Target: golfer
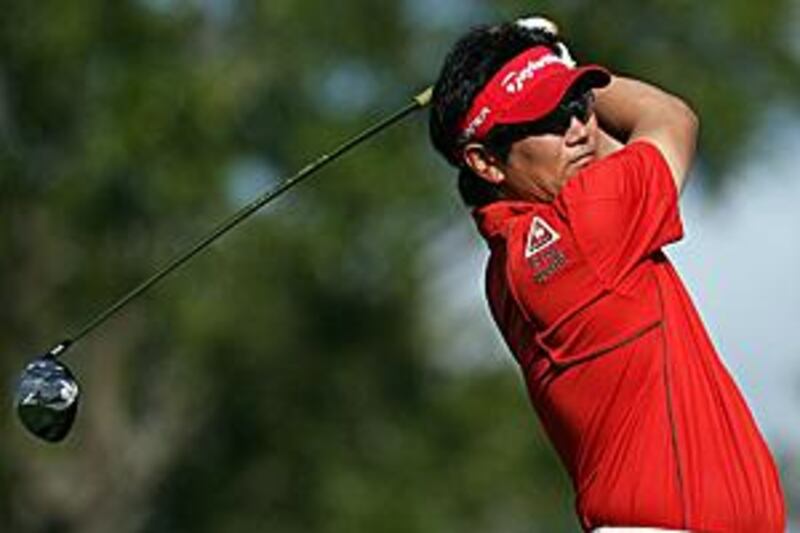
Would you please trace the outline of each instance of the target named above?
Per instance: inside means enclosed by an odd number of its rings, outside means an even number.
[[[446,59],[433,93],[430,129],[433,145],[459,171],[458,188],[491,252],[486,274],[487,298],[494,319],[522,371],[533,406],[573,482],[578,516],[584,531],[664,530],[727,533],[779,533],[786,527],[783,497],[774,461],[737,386],[719,358],[681,280],[661,249],[684,235],[677,201],[694,158],[698,119],[684,101],[649,84],[611,74],[601,66],[575,66],[550,22],[525,18],[516,22],[475,28],[457,42]]]

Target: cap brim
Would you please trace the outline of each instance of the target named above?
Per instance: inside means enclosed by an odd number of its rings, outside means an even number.
[[[496,119],[496,124],[513,124],[536,121],[545,117],[554,110],[568,92],[577,86],[585,90],[606,87],[611,82],[611,75],[606,69],[598,65],[585,66],[563,71],[544,78],[539,81],[528,97],[516,102],[514,106],[504,111],[502,115]]]

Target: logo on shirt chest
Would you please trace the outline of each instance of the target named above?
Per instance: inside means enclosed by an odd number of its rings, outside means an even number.
[[[555,245],[561,238],[559,234],[543,219],[539,217],[533,217],[529,231],[525,251],[525,257],[533,272],[535,281],[540,284],[544,283],[563,268],[567,262],[567,258],[560,246]]]

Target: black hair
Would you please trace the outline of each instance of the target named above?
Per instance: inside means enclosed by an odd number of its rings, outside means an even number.
[[[456,42],[446,58],[434,88],[429,123],[429,134],[435,149],[452,165],[459,169],[458,188],[464,202],[471,206],[481,206],[499,199],[498,188],[475,175],[463,162],[460,155],[465,143],[459,128],[472,103],[482,89],[506,63],[527,49],[542,45],[547,46],[560,56],[561,51],[554,36],[541,30],[532,30],[514,22],[475,27]],[[517,136],[504,131],[515,126],[496,126],[483,141],[486,148],[503,162],[507,159],[511,146],[510,140]]]

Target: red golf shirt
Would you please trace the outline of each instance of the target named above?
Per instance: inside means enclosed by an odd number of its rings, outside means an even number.
[[[574,482],[578,515],[585,530],[603,526],[638,526],[732,533],[784,532],[785,523],[783,496],[773,459],[735,383],[720,360],[679,277],[660,248],[683,237],[676,188],[665,160],[655,146],[640,141],[581,170],[565,186],[552,204],[503,200],[475,210],[476,221],[491,250],[487,273],[487,293],[492,314],[524,374],[532,404]]]

